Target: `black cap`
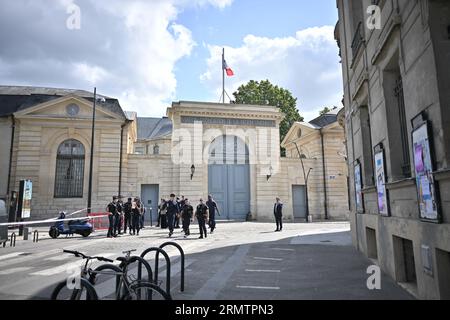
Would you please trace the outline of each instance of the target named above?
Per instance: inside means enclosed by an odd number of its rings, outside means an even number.
[[[170,196],[171,197],[176,197],[176,195],[172,193]]]

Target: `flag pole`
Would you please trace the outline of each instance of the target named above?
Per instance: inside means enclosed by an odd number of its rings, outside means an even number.
[[[223,104],[225,104],[225,50],[223,47],[222,60],[222,85],[223,85],[222,87],[223,91],[222,89]]]

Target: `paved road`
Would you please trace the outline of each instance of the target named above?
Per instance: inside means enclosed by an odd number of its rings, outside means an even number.
[[[365,258],[351,246],[349,224],[340,222],[306,224],[286,224],[283,232],[274,234],[274,224],[258,223],[221,223],[214,234],[203,240],[197,240],[198,234],[194,232],[190,239],[183,239],[181,231],[177,231],[173,239],[183,247],[186,253],[186,289],[184,293],[179,292],[180,284],[180,264],[178,254],[174,248],[169,248],[168,253],[173,259],[171,288],[174,299],[216,300],[229,299],[409,299],[413,298],[386,276],[382,275],[382,290],[371,291],[366,288],[367,276],[366,271],[371,262]],[[115,259],[125,250],[136,249],[139,253],[150,247],[158,246],[169,240],[165,229],[145,228],[139,237],[124,236],[114,239],[106,239],[103,231],[87,239],[78,237],[53,240],[45,237],[37,244],[30,242],[18,241],[16,248],[0,248],[0,299],[47,299],[56,283],[66,278],[68,268],[80,266],[80,259],[62,253],[62,249],[78,250],[90,255],[100,255]],[[100,291],[106,296],[112,293],[113,287],[107,283],[102,283]],[[161,262],[160,278],[165,282],[165,265]]]

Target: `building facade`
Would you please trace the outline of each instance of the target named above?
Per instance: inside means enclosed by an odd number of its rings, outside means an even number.
[[[336,0],[340,18],[336,28],[336,37],[341,51],[344,89],[344,109],[340,114],[340,123],[345,126],[351,194],[351,215],[352,235],[354,244],[385,271],[417,297],[427,299],[450,299],[450,125],[450,2],[442,0],[422,0],[418,1],[402,0]]]
[[[293,189],[294,217],[305,218],[307,211],[313,220],[322,220],[326,219],[339,220],[349,220],[348,172],[346,161],[346,153],[344,129],[339,124],[337,120],[337,108],[329,113],[324,114],[308,123],[302,122],[295,123],[286,136],[281,145],[286,151],[286,165],[291,167],[288,171],[290,176],[296,174],[302,176],[297,185],[294,180],[289,183]],[[306,198],[305,201],[297,201],[297,198]],[[304,208],[295,204],[305,203]]]
[[[218,203],[223,219],[273,221],[273,204],[277,195],[284,203],[284,219],[292,221],[306,221],[305,179],[299,157],[280,157],[279,125],[284,116],[277,107],[193,102],[175,102],[167,111],[167,118],[141,118],[134,112],[124,112],[118,100],[99,95],[97,99],[92,180],[92,212],[103,212],[113,195],[140,196],[155,220],[157,205],[161,198],[168,198],[171,193],[191,199],[194,204],[211,193]],[[21,180],[31,180],[33,184],[31,220],[54,217],[60,209],[71,212],[87,208],[91,152],[93,95],[86,91],[48,88],[0,86],[0,115],[1,149],[7,151],[0,154],[1,172],[0,197],[9,207],[10,221],[16,221],[17,195]],[[325,218],[323,205],[326,199],[320,197],[323,176],[319,169],[313,171],[309,195],[311,199],[311,214],[314,219]],[[329,181],[329,218],[341,219],[346,217],[345,212],[333,207],[335,189],[330,185],[343,179],[345,173],[331,162],[327,164],[334,181]],[[337,128],[334,114],[334,123],[324,127],[326,149],[331,150]],[[295,140],[309,149],[309,144],[296,136]],[[289,133],[297,135],[298,130],[297,125]],[[336,145],[343,142],[339,132]],[[320,145],[316,136],[314,144]],[[316,164],[322,163],[320,156]]]

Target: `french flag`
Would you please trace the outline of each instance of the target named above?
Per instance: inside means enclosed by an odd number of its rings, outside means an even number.
[[[223,68],[226,72],[227,76],[231,77],[234,76],[234,72],[233,71],[228,65],[225,59],[223,59]]]

